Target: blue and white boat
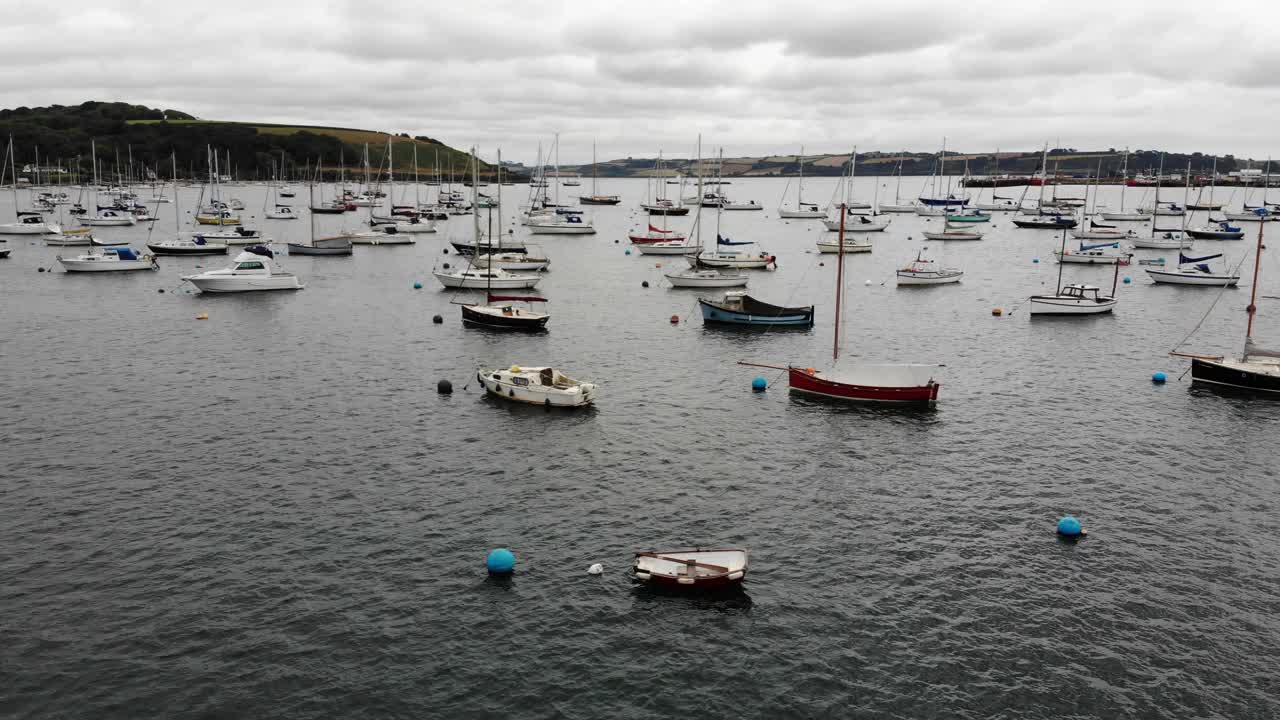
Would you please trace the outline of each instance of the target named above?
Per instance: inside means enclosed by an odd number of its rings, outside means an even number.
[[[777,306],[754,299],[744,291],[729,291],[719,300],[704,298],[698,299],[705,324],[732,325],[764,327],[812,327],[814,323],[814,306],[789,308]]]

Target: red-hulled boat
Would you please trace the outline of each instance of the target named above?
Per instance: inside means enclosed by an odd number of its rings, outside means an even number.
[[[782,368],[775,366],[762,366],[788,370],[789,388],[791,392],[848,401],[930,405],[937,402],[940,386],[934,376],[939,366],[916,364],[868,364],[858,363],[835,367],[826,371],[792,365]],[[844,255],[844,219],[848,213],[842,211],[839,240],[840,248],[837,259],[837,270],[833,354],[833,365],[839,360]]]
[[[741,585],[746,576],[748,564],[748,554],[747,550],[731,549],[705,550],[645,551],[636,553],[633,568],[633,578],[639,582],[670,589],[693,590],[712,590]]]
[[[676,231],[656,227],[652,224],[648,224],[648,233],[642,235],[636,234],[629,234],[630,241],[635,244],[648,244],[660,242],[675,241],[683,241],[687,239],[687,236]]]

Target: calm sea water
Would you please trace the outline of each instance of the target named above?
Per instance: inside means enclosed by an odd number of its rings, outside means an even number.
[[[928,253],[967,272],[961,285],[897,290],[891,273],[917,253],[926,219],[897,215],[870,255],[849,256],[845,354],[856,359],[945,363],[940,405],[928,412],[839,406],[788,397],[783,376],[736,365],[737,360],[822,366],[831,356],[834,258],[813,252],[821,224],[776,218],[785,180],[734,180],[729,194],[766,205],[763,213],[726,213],[720,231],[776,253],[778,271],[752,273],[750,293],[774,304],[818,304],[813,331],[741,335],[702,327],[693,292],[666,288],[655,258],[625,254],[627,229],[642,226],[643,181],[607,181],[600,190],[622,194],[622,206],[594,209],[597,236],[540,238],[553,264],[537,291],[550,299],[550,332],[534,337],[463,329],[458,308],[430,274],[451,237],[469,237],[469,220],[456,219],[411,247],[358,247],[353,258],[281,257],[308,285],[301,293],[208,297],[184,290],[179,276],[227,259],[162,259],[160,272],[98,277],[36,272],[63,252],[28,238],[11,238],[12,257],[0,262],[0,404],[0,714],[28,718],[258,717],[639,718],[661,717],[1270,718],[1280,714],[1280,557],[1277,470],[1280,405],[1194,391],[1169,351],[1202,317],[1218,290],[1153,286],[1137,264],[1123,271],[1115,315],[1046,322],[1009,309],[1056,284],[1056,233],[1017,229],[999,217],[981,243],[932,244]],[[626,574],[632,551],[678,545],[750,547],[752,571],[743,596],[707,599],[656,596],[633,588]],[[472,380],[477,365],[553,364],[602,386],[598,407],[577,414],[514,406],[483,397]],[[1242,339],[1249,284],[1225,294],[1186,350],[1236,353]],[[308,223],[262,220],[263,188],[231,188],[275,241],[304,239]],[[484,553],[504,545],[520,558],[514,578],[496,582],[483,572]],[[1091,536],[1074,546],[1054,539],[1053,522],[1066,513],[1081,517]],[[1258,335],[1280,339],[1274,300],[1262,299]],[[1110,288],[1112,270],[1077,266],[1064,275]],[[1236,263],[1252,242],[1199,243]],[[806,197],[825,203],[835,181],[806,182]],[[97,229],[98,234],[146,240],[144,227]],[[172,234],[173,205],[163,205],[154,238]],[[506,187],[508,219],[527,189]],[[325,230],[357,222],[351,216],[320,219]],[[775,386],[753,395],[749,383],[761,373]],[[1280,266],[1265,260],[1264,274],[1280,287]],[[1103,188],[1103,201],[1116,207],[1120,188]],[[856,194],[870,201],[875,180],[865,179]],[[454,395],[436,394],[438,379],[452,380]],[[2,195],[0,219],[11,219],[12,199]],[[1164,387],[1148,381],[1156,369],[1171,375]]]

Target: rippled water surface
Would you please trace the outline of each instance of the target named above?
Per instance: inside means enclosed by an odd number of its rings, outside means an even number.
[[[301,293],[208,297],[183,289],[179,276],[226,259],[162,259],[160,272],[98,277],[36,272],[63,252],[27,238],[9,238],[13,256],[0,262],[0,404],[0,712],[9,717],[515,717],[1268,718],[1280,715],[1280,558],[1277,471],[1280,405],[1191,390],[1183,362],[1165,355],[1203,316],[1218,290],[1153,286],[1137,264],[1123,270],[1115,316],[1041,321],[1013,308],[1056,282],[1055,235],[995,220],[983,242],[930,246],[932,256],[967,272],[961,285],[897,290],[892,271],[916,255],[925,219],[897,215],[870,255],[849,256],[845,354],[856,359],[945,363],[941,404],[930,412],[845,407],[787,397],[785,378],[735,362],[824,364],[830,360],[834,261],[812,252],[821,224],[776,218],[785,180],[735,180],[729,193],[769,209],[723,216],[721,232],[778,254],[778,271],[752,273],[750,293],[774,304],[818,304],[812,332],[736,334],[702,327],[692,291],[667,289],[653,258],[623,253],[644,182],[608,181],[624,204],[593,210],[598,235],[539,239],[553,263],[537,291],[550,299],[550,332],[534,337],[463,329],[458,309],[430,273],[450,239],[470,236],[465,217],[407,247],[358,247],[353,258],[281,257],[308,285]],[[633,589],[626,573],[632,551],[676,545],[750,547],[751,573],[744,594],[725,598],[664,597]],[[515,406],[482,397],[472,380],[476,366],[553,364],[602,386],[597,408],[572,414]],[[1235,353],[1241,345],[1248,282],[1223,296],[1186,350]],[[308,223],[260,220],[263,188],[233,188],[275,241],[305,238]],[[508,581],[488,579],[482,558],[501,545],[518,554],[518,572]],[[1091,536],[1074,546],[1055,540],[1052,523],[1064,513],[1081,516]],[[1258,335],[1280,340],[1275,300],[1262,299]],[[1111,287],[1110,268],[1067,267],[1066,278]],[[1253,243],[1200,243],[1235,264]],[[171,235],[174,206],[164,204],[154,238]],[[832,180],[807,183],[812,200],[830,197]],[[143,226],[96,231],[146,240]],[[506,187],[507,219],[527,190]],[[1262,271],[1280,288],[1280,266],[1266,259]],[[775,384],[764,394],[749,390],[759,373]],[[329,231],[358,217],[321,218]],[[453,381],[454,395],[437,395],[438,379]],[[1168,385],[1151,385],[1153,370],[1169,372]]]

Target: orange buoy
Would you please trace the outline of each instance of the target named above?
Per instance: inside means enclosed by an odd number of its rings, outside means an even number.
[[[1002,308],[993,308],[991,312],[993,316],[1000,316],[1004,313],[1003,312]]]
[[[662,268],[662,266],[663,266],[661,262],[657,262],[656,264],[655,262],[655,268]]]
[[[678,324],[680,320],[678,315],[673,314],[670,318],[670,320],[671,324]]]

